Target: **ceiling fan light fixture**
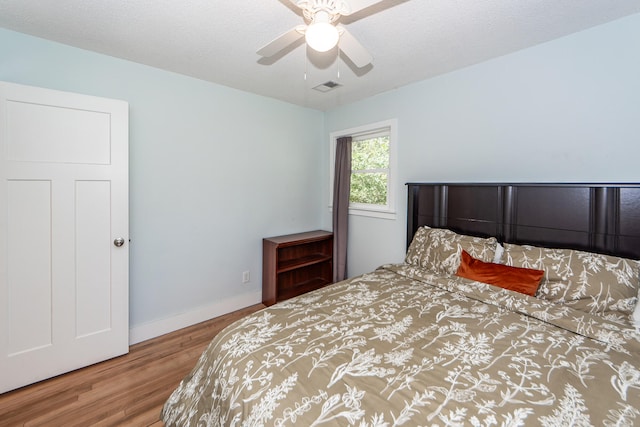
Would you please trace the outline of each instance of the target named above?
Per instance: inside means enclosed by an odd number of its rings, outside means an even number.
[[[349,59],[354,66],[360,69],[372,63],[373,58],[364,46],[342,25],[337,24],[342,15],[351,15],[361,10],[372,7],[373,5],[392,2],[389,0],[289,0],[295,6],[301,8],[305,24],[296,26],[259,49],[256,53],[265,58],[279,59],[278,54],[283,55],[287,53],[286,49],[292,50],[303,37],[305,37],[307,53],[311,55],[310,49],[318,52],[337,51],[339,42],[340,54]],[[278,0],[285,4],[287,0]]]
[[[339,38],[339,32],[337,28],[329,22],[329,15],[323,12],[317,12],[313,22],[307,27],[305,34],[306,43],[313,49],[319,52],[325,52],[331,49],[337,45]]]

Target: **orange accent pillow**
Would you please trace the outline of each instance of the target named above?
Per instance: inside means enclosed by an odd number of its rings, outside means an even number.
[[[506,289],[515,291],[532,296],[534,297],[544,274],[543,270],[516,267],[499,264],[484,262],[474,258],[462,249],[461,256],[461,263],[455,275],[483,283],[495,285]]]

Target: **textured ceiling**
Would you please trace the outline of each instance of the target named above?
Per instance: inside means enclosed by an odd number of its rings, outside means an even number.
[[[343,58],[338,58],[336,49],[319,55],[301,43],[273,58],[265,59],[256,54],[256,50],[303,21],[301,11],[287,0],[0,0],[0,27],[29,34],[85,49],[133,61],[304,106],[322,110],[349,103],[408,84],[560,37],[632,14],[640,13],[640,0],[386,0],[340,20],[373,56],[375,61],[369,66],[359,69]],[[341,83],[341,87],[325,93],[310,89],[329,80]]]

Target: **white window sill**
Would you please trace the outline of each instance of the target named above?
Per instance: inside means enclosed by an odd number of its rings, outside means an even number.
[[[394,220],[396,219],[396,212],[390,211],[384,211],[364,209],[350,208],[349,211],[349,215],[372,217],[383,219]]]
[[[382,210],[369,209],[355,208],[349,208],[349,215],[359,216],[370,217],[389,220],[395,220],[397,216],[396,211]],[[330,213],[332,210],[332,206],[329,206]]]

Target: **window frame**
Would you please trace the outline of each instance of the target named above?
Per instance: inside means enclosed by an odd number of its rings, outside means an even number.
[[[387,120],[343,130],[331,132],[329,137],[330,145],[329,208],[332,209],[333,200],[333,189],[335,169],[335,154],[337,139],[344,136],[352,136],[354,140],[363,138],[359,137],[368,136],[374,137],[383,134],[388,134],[389,138],[389,170],[387,180],[387,205],[375,205],[349,202],[349,215],[355,215],[373,217],[385,219],[396,219],[396,178],[397,172],[396,159],[396,155],[398,143],[397,130],[397,119]]]

